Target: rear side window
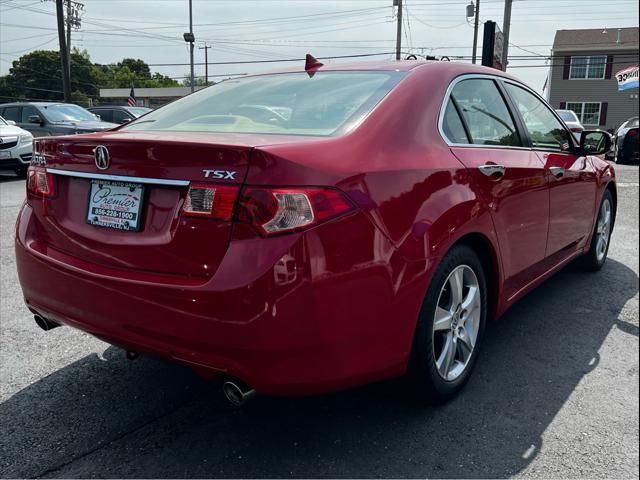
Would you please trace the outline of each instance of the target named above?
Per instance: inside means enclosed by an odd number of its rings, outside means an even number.
[[[35,107],[31,106],[23,106],[22,109],[21,122],[23,123],[27,123],[29,122],[29,118],[30,116],[39,115],[38,111]]]
[[[562,124],[552,112],[550,108],[534,95],[521,87],[509,83],[505,83],[506,88],[521,115],[530,138],[533,147],[539,149],[564,151],[569,150],[571,144],[569,138],[569,134]]]
[[[122,130],[141,131],[187,131],[330,136],[347,130],[365,117],[373,108],[404,76],[405,72],[385,71],[323,71],[310,75],[304,72],[266,75],[228,80],[202,90],[152,112],[126,126]]]
[[[457,110],[453,102],[449,99],[445,112],[443,120],[443,132],[449,141],[456,144],[469,144],[470,140],[467,136],[465,129]]]
[[[471,138],[471,143],[482,145],[511,146],[523,146],[513,119],[501,94],[493,80],[487,79],[467,79],[456,84],[451,94],[460,109]]]
[[[111,110],[105,109],[102,109],[98,110],[93,110],[92,112],[100,117],[100,120],[107,122],[113,122],[113,111]]]
[[[10,120],[16,122],[20,122],[21,120],[21,107],[6,107],[4,110],[2,117],[3,116],[5,120]]]

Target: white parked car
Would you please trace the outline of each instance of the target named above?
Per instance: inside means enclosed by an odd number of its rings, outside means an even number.
[[[557,109],[556,111],[561,118],[574,135],[579,142],[582,131],[584,131],[584,127],[575,113],[571,110],[563,110]]]
[[[0,170],[11,170],[20,176],[26,175],[26,172],[32,157],[33,139],[33,135],[29,132],[17,126],[11,121],[7,121],[0,117]]]

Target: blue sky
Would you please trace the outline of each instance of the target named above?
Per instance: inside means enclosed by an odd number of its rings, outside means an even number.
[[[317,56],[384,54],[372,58],[390,59],[394,50],[396,26],[391,0],[193,0],[194,31],[198,46],[210,45],[209,62],[222,62],[302,58],[307,51]],[[126,57],[141,58],[152,65],[152,70],[177,78],[188,74],[189,53],[181,34],[188,30],[188,0],[85,0],[82,29],[72,34],[72,45],[87,50],[94,61],[108,64]],[[547,72],[544,59],[535,55],[548,55],[556,29],[638,27],[638,0],[514,0],[510,54],[529,57],[511,60],[510,71],[541,92]],[[405,0],[405,33],[403,37],[403,51],[427,55],[470,56],[474,30],[466,18],[466,6],[470,0]],[[6,74],[13,60],[36,48],[57,49],[55,2],[35,0],[0,0],[0,74]],[[273,64],[210,65],[209,75],[247,73],[279,67]],[[502,26],[504,0],[481,0],[481,23],[492,19]],[[204,50],[195,50],[196,62],[204,62]],[[204,75],[204,66],[196,66],[196,75]],[[182,63],[186,65],[160,66],[167,63]]]

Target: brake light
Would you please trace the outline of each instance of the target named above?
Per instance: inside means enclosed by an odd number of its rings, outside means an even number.
[[[584,129],[579,127],[574,127],[570,129],[572,132],[577,133],[581,133]]]
[[[53,175],[47,172],[46,167],[30,166],[27,175],[27,193],[38,197],[51,198],[54,194],[54,186]]]
[[[213,218],[223,220],[231,220],[236,199],[239,191],[239,187],[226,185],[200,184],[192,184],[188,191],[183,208],[183,213],[188,216]]]
[[[626,134],[630,137],[636,137],[634,136],[638,135],[638,130],[628,130],[630,131]]]
[[[270,188],[248,187],[243,189],[239,202],[237,220],[253,225],[262,235],[270,235],[305,229],[343,214],[355,208],[342,192],[334,189],[322,188]]]

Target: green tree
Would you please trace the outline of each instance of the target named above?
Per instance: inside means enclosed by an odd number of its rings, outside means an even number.
[[[142,79],[151,79],[151,74],[150,67],[141,59],[126,58],[116,64],[119,67],[125,67],[135,74],[137,78]]]
[[[151,73],[149,66],[143,60],[127,58],[115,64],[104,65],[92,63],[88,51],[75,49],[71,53],[71,87],[74,101],[87,106],[93,99],[98,100],[100,88],[160,87],[179,86],[178,82],[159,73]],[[14,98],[50,100],[58,101],[62,100],[62,78],[59,52],[53,51],[37,50],[24,55],[13,62],[8,75],[0,78],[0,102],[10,101]]]

